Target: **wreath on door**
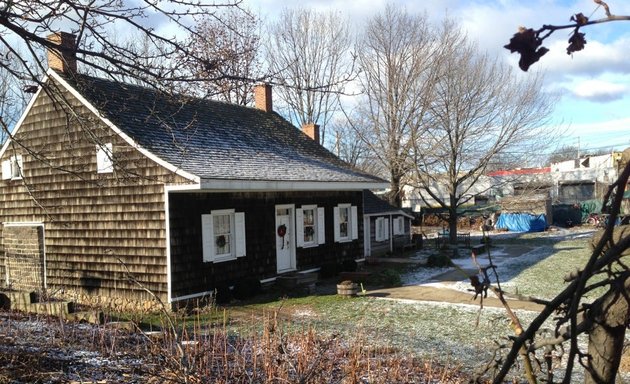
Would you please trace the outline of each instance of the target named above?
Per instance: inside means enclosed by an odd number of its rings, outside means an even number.
[[[279,226],[278,225],[277,232],[278,236],[283,238],[286,234],[287,228],[286,229],[286,225],[283,224]]]

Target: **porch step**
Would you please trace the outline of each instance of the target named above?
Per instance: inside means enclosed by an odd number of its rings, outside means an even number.
[[[275,279],[279,287],[285,290],[289,291],[294,290],[299,288],[306,289],[309,293],[315,291],[315,285],[318,280],[318,272],[313,272],[309,273],[292,273],[294,274],[280,276]]]
[[[342,281],[349,280],[356,283],[366,283],[372,274],[371,272],[363,271],[356,271],[354,272],[341,272],[339,275],[339,281]]]

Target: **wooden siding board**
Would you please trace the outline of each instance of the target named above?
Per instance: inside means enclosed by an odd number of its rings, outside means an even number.
[[[50,289],[89,286],[88,293],[131,298],[145,298],[146,294],[127,279],[119,260],[123,261],[135,277],[166,301],[166,234],[164,204],[164,185],[189,182],[154,163],[129,146],[112,131],[81,106],[79,114],[86,124],[81,126],[76,118],[69,117],[55,106],[48,95],[41,93],[16,135],[16,140],[32,152],[22,151],[19,145],[9,147],[1,161],[16,153],[23,155],[25,180],[0,181],[0,222],[43,222],[45,226],[45,244],[47,264],[47,279]],[[123,170],[105,174],[96,174],[96,142],[113,142],[115,159]],[[0,285],[4,282],[4,248],[0,243]],[[80,102],[70,96],[67,101],[76,106],[80,106]]]
[[[171,265],[173,297],[188,295],[211,290],[223,284],[231,285],[248,275],[262,279],[277,276],[275,241],[275,205],[294,204],[297,209],[301,206],[314,204],[325,208],[326,232],[326,243],[313,248],[296,248],[297,270],[305,270],[318,267],[327,263],[336,263],[346,260],[362,258],[363,248],[362,238],[346,243],[335,243],[333,239],[333,207],[340,203],[350,203],[358,207],[362,212],[362,192],[299,192],[185,193],[172,193],[169,198],[170,214]],[[247,255],[232,261],[216,263],[204,263],[202,255],[201,232],[201,215],[217,209],[234,209],[238,212],[244,212],[247,237]],[[362,220],[359,220],[359,233],[362,233]]]

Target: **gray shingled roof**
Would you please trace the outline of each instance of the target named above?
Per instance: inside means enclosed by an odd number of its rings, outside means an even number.
[[[284,181],[384,183],[381,179],[355,169],[315,142],[276,113],[216,101],[164,96],[151,89],[77,74],[73,80],[65,79],[106,117],[141,146],[163,160],[203,179],[241,180],[252,181]]]
[[[363,195],[363,208],[364,214],[368,215],[391,214],[400,214],[412,217],[411,215],[400,208],[395,207],[385,200],[379,197],[372,192],[368,190],[364,190]]]

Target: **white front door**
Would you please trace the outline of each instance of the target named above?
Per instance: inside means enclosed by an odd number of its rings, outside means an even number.
[[[275,233],[276,241],[277,272],[284,272],[296,269],[295,249],[294,222],[294,205],[278,205],[276,208],[276,229]]]

